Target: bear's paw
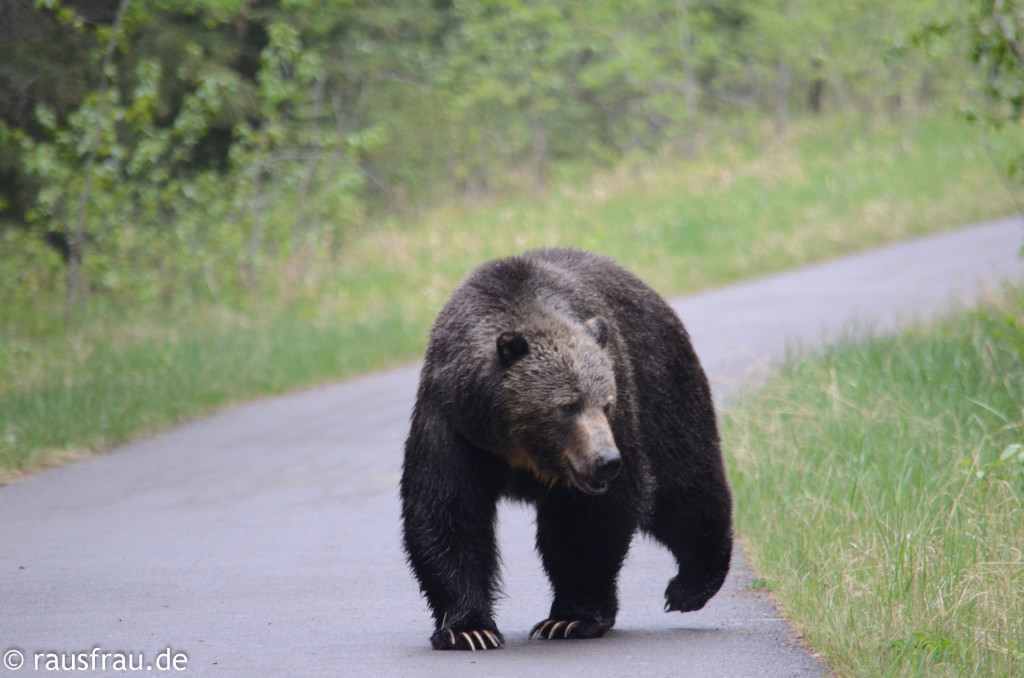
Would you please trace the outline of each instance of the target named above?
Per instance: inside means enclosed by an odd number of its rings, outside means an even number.
[[[719,586],[709,586],[705,584],[696,584],[684,581],[680,574],[670,580],[665,592],[666,602],[664,608],[664,612],[690,612],[700,610],[717,591]]]
[[[431,639],[434,648],[440,650],[467,650],[471,651],[497,649],[504,647],[504,641],[502,635],[495,629],[479,629],[457,628],[450,627],[436,631]]]
[[[550,640],[584,638],[595,638],[603,636],[611,625],[600,621],[583,619],[575,620],[546,619],[536,624],[529,634],[529,639],[538,638]]]

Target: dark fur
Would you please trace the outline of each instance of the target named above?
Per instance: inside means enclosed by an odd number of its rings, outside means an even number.
[[[441,310],[432,329],[406,449],[401,488],[404,542],[410,564],[433,611],[436,629],[431,642],[436,649],[492,647],[502,642],[491,613],[498,588],[498,556],[494,532],[497,501],[504,496],[529,501],[537,507],[537,547],[555,593],[548,624],[535,629],[544,637],[597,637],[613,626],[618,608],[616,580],[634,533],[640,528],[672,550],[680,569],[666,589],[666,610],[698,610],[719,590],[728,570],[732,547],[731,504],[708,383],[681,322],[658,294],[610,259],[575,250],[544,250],[486,263],[471,273]],[[621,470],[601,494],[582,491],[567,475],[567,458],[585,453],[610,468],[621,454]],[[580,450],[600,444],[603,421],[615,436],[604,451]]]

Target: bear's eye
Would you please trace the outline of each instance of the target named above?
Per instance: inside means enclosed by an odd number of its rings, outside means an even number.
[[[565,416],[574,416],[580,413],[581,407],[579,402],[571,402],[569,403],[565,403],[559,406],[559,411]]]
[[[614,409],[614,401],[609,401],[604,405],[603,409],[605,416],[611,416]]]

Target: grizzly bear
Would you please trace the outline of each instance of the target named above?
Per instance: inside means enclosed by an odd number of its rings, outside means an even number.
[[[618,608],[617,578],[636,530],[653,536],[671,551],[679,565],[665,592],[665,611],[699,610],[721,587],[728,571],[732,547],[731,495],[724,470],[710,388],[682,323],[659,295],[613,260],[578,250],[552,249],[487,262],[469,274],[440,311],[431,331],[405,451],[401,488],[405,553],[433,613],[436,628],[430,640],[435,649],[493,649],[505,645],[492,614],[499,585],[498,552],[495,540],[496,505],[501,497],[532,502],[537,510],[536,546],[554,593],[549,615],[532,629],[530,638],[558,639],[600,637],[613,626]]]

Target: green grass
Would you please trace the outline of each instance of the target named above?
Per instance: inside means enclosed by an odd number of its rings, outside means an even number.
[[[331,375],[362,371],[387,364],[416,339],[388,322],[371,325],[354,323],[342,329],[282,318],[247,321],[224,314],[217,318],[194,321],[191,326],[130,327],[134,335],[125,337],[123,328],[97,324],[50,343],[19,342],[12,347],[18,358],[39,367],[32,387],[4,394],[0,399],[0,431],[6,442],[0,446],[0,470],[30,468],[105,447],[174,424],[197,414],[248,399],[253,394],[282,392],[302,384],[314,384]]]
[[[988,313],[971,312],[899,337],[846,343],[818,358],[794,360],[760,390],[746,395],[724,420],[723,433],[737,505],[737,530],[747,538],[749,553],[760,576],[769,580],[787,615],[840,676],[1024,676],[1024,392],[1024,291],[1017,291]]]
[[[698,163],[666,157],[629,161],[587,179],[554,184],[544,196],[514,195],[473,205],[441,206],[416,218],[373,224],[351,239],[337,258],[300,267],[283,262],[277,274],[267,277],[251,308],[175,307],[146,312],[114,308],[108,300],[94,298],[85,317],[69,326],[60,322],[60,291],[35,291],[27,304],[0,308],[0,477],[31,470],[72,455],[104,448],[231,404],[418,358],[431,319],[459,279],[482,260],[541,246],[577,246],[616,257],[665,294],[675,294],[776,271],[901,238],[1012,212],[1015,203],[972,126],[938,118],[894,128],[831,120],[811,124],[757,152],[724,146]]]

